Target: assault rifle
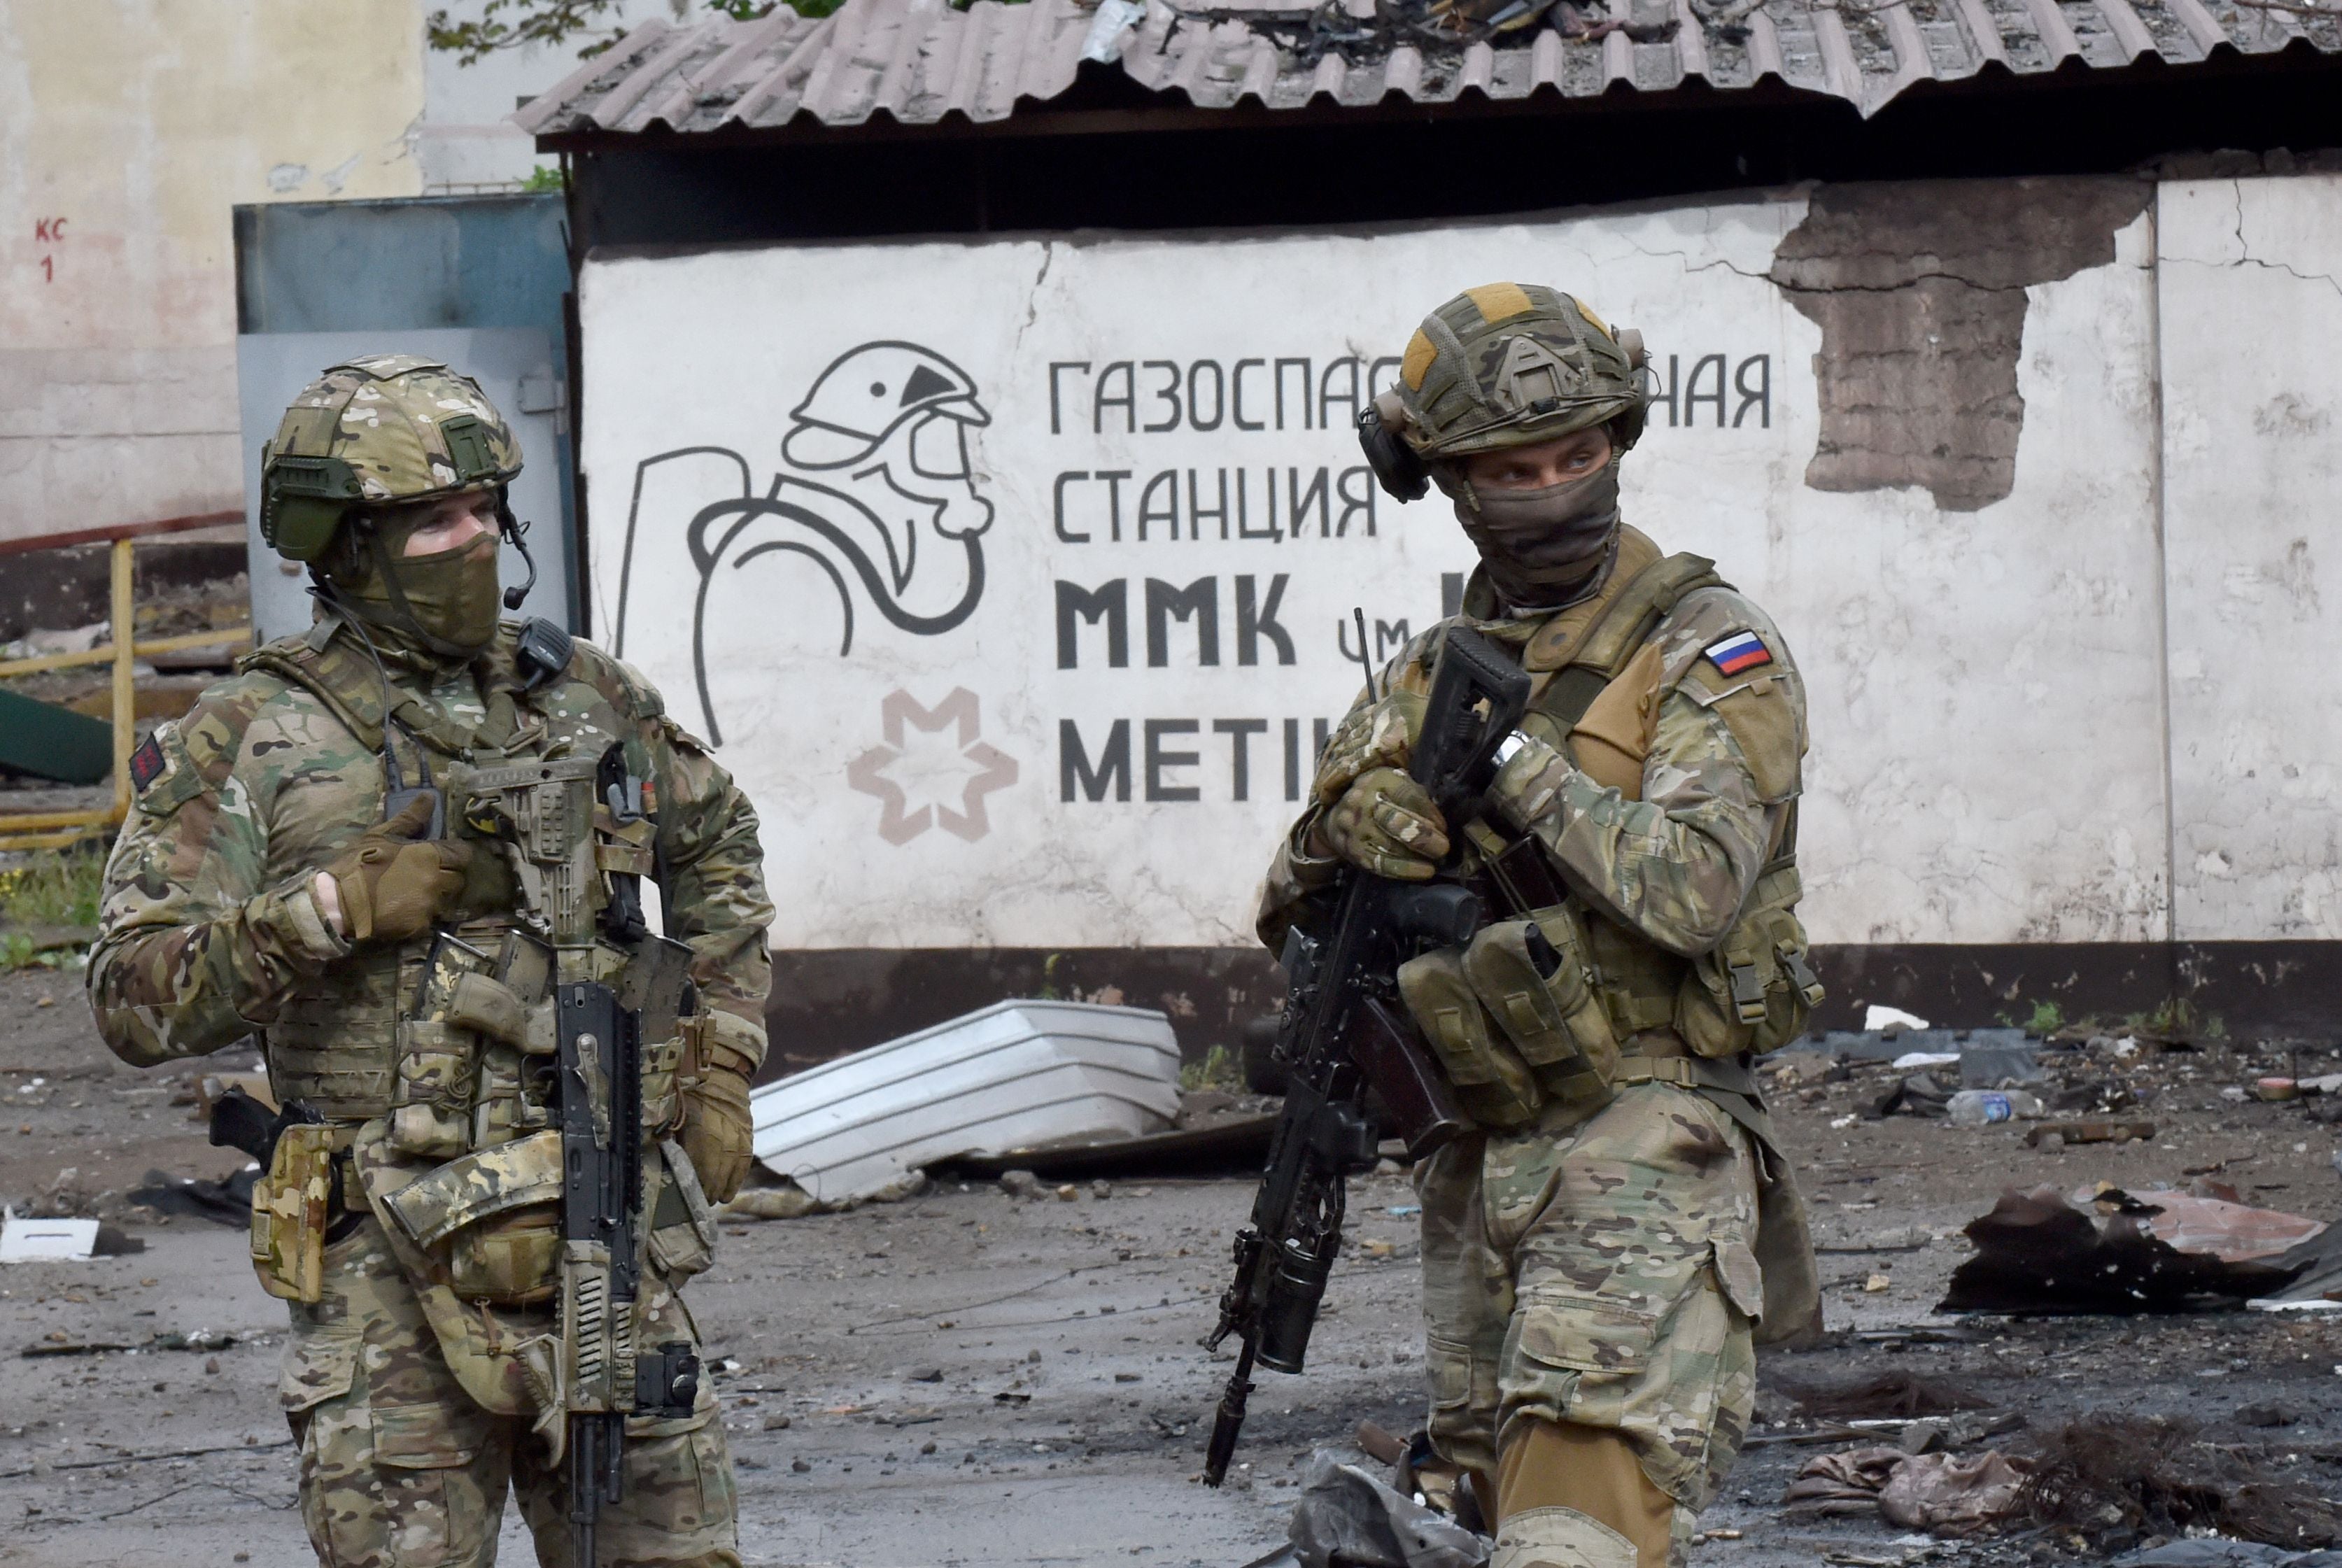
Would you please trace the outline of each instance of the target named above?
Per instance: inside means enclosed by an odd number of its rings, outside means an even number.
[[[1346,867],[1330,891],[1331,919],[1310,934],[1296,924],[1281,955],[1289,984],[1274,1057],[1289,1071],[1289,1084],[1249,1223],[1234,1243],[1235,1273],[1206,1348],[1237,1333],[1243,1347],[1218,1408],[1204,1473],[1207,1484],[1221,1484],[1244,1421],[1255,1360],[1272,1370],[1298,1374],[1341,1237],[1346,1178],[1375,1165],[1378,1135],[1364,1107],[1368,1090],[1377,1093],[1413,1158],[1424,1158],[1469,1127],[1396,996],[1396,970],[1420,951],[1466,942],[1481,924],[1478,899],[1456,883],[1402,884]],[[1521,668],[1485,637],[1453,625],[1445,633],[1408,771],[1456,826],[1471,815],[1491,776],[1491,755],[1525,711],[1530,682]]]
[[[557,1292],[569,1511],[575,1564],[591,1568],[599,1511],[623,1497],[625,1422],[631,1413],[670,1419],[688,1414],[696,1402],[701,1366],[687,1342],[638,1346],[635,1334],[644,1247],[642,1082],[644,1042],[668,1039],[692,1004],[687,945],[646,934],[637,872],[607,869],[632,841],[646,841],[642,781],[627,776],[620,746],[598,758],[558,759],[474,773],[463,818],[469,832],[516,844],[524,898],[553,944],[555,1103],[563,1160],[562,1251]],[[595,977],[596,940],[631,953],[615,985]],[[589,892],[606,873],[610,895],[598,901]]]

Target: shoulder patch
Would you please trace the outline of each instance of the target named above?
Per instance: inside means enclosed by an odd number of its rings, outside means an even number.
[[[131,755],[127,764],[134,790],[143,793],[165,772],[166,764],[160,741],[156,734],[151,734]]]
[[[1760,636],[1752,630],[1739,630],[1707,644],[1702,651],[1704,656],[1722,674],[1728,676],[1738,675],[1774,663],[1773,655]]]

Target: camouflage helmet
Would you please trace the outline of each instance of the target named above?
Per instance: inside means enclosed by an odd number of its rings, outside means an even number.
[[[436,361],[409,355],[375,355],[334,365],[296,396],[263,454],[261,534],[280,554],[296,561],[314,561],[325,553],[350,507],[415,501],[482,486],[507,484],[523,467],[517,439],[476,383]]]
[[[1644,429],[1646,401],[1639,374],[1645,357],[1639,333],[1613,330],[1576,297],[1542,285],[1497,283],[1466,290],[1426,316],[1406,347],[1397,383],[1376,398],[1375,413],[1421,460],[1433,463],[1538,443],[1606,423],[1620,451],[1633,446]]]

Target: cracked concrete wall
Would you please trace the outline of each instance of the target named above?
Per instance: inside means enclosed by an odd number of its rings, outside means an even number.
[[[2342,938],[2342,726],[2334,722],[2333,674],[2342,605],[2336,581],[2335,498],[2342,490],[2337,418],[2342,412],[2342,176],[2168,182],[2158,190],[2158,295],[2164,382],[2165,524],[2167,544],[2177,935],[2185,940]]]
[[[1857,184],[1817,189],[1807,219],[1784,240],[1769,274],[1798,310],[1824,329],[1816,365],[1821,429],[1804,482],[1820,491],[1859,491],[1918,484],[1948,511],[1974,511],[2009,496],[2027,408],[2017,381],[2030,287],[2113,262],[2116,235],[2140,215],[2155,189],[2144,177],[2107,177]]]
[[[0,0],[0,539],[240,506],[231,206],[237,202],[413,195],[421,188],[408,134],[425,106],[420,0],[257,0],[235,5],[168,4],[168,0]]]

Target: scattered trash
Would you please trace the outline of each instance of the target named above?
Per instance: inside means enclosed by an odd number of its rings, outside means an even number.
[[[2028,1086],[2044,1083],[2046,1076],[2037,1061],[2037,1044],[2019,1030],[1972,1031],[1963,1044],[1959,1054],[1962,1086],[1970,1089],[1996,1089]]]
[[[2290,1548],[2330,1545],[2342,1525],[2342,1512],[2287,1473],[2263,1469],[2250,1451],[2200,1440],[2189,1423],[2158,1418],[2097,1416],[2047,1431],[2036,1438],[2037,1458],[2021,1505],[2034,1522],[2081,1535],[2095,1545],[2133,1546],[2143,1535],[2217,1534]],[[2122,1562],[2292,1562],[2292,1557],[2157,1558],[2140,1554]]]
[[[173,1177],[158,1170],[148,1170],[142,1185],[126,1193],[127,1202],[152,1209],[159,1214],[200,1218],[244,1229],[251,1224],[252,1192],[260,1173],[255,1164],[219,1182],[190,1177]]]
[[[1866,1009],[1864,1031],[1867,1033],[1878,1033],[1927,1030],[1930,1026],[1927,1021],[1903,1010],[1879,1004],[1871,1004]]]
[[[1912,1455],[1892,1470],[1878,1496],[1878,1510],[1888,1523],[1908,1529],[1923,1529],[1940,1536],[1967,1537],[1990,1528],[2015,1512],[2033,1465],[2027,1461],[1993,1451],[1974,1454],[1927,1453]]]
[[[1405,1495],[1331,1451],[1320,1450],[1313,1458],[1289,1526],[1289,1546],[1252,1568],[1485,1568],[1493,1543],[1437,1512]]]
[[[2078,1207],[2052,1187],[2005,1191],[1992,1211],[1964,1228],[1978,1252],[1954,1270],[1940,1312],[2116,1313],[2180,1311],[2206,1299],[2240,1300],[2274,1294],[2308,1266],[2227,1261],[2205,1253],[2183,1253],[2152,1232],[2147,1223],[2161,1210],[2113,1190],[2098,1193],[2087,1208]]]
[[[35,1219],[20,1216],[8,1209],[0,1219],[0,1263],[46,1261],[77,1261],[91,1258],[98,1240],[99,1222],[94,1219]]]
[[[72,1340],[61,1331],[53,1332],[49,1339],[24,1348],[18,1354],[25,1359],[118,1353],[187,1352],[207,1353],[233,1347],[238,1342],[233,1333],[200,1329],[192,1332],[158,1333],[141,1343]]]
[[[2157,1191],[2130,1194],[2111,1187],[2075,1195],[2075,1201],[2112,1205],[2125,1213],[2141,1213],[2148,1232],[2185,1253],[2207,1253],[2225,1262],[2238,1263],[2275,1258],[2326,1232],[2327,1223],[2285,1213],[2187,1193]]]
[[[1921,1116],[1940,1116],[1946,1114],[1952,1093],[1929,1073],[1923,1072],[1902,1078],[1871,1106],[1869,1115],[1880,1119],[1898,1113]]]
[[[2022,1091],[1965,1089],[1950,1096],[1946,1111],[1953,1125],[1973,1127],[2013,1120],[2038,1120],[2047,1114],[2038,1097]]]
[[[1911,1071],[1960,1064],[1963,1056],[1957,1052],[1933,1052],[1913,1051],[1896,1058],[1890,1065],[1898,1071]]]
[[[2143,1121],[2063,1121],[2040,1123],[2027,1132],[2027,1144],[2038,1147],[2063,1147],[2077,1144],[2151,1141],[2156,1136],[2156,1124]]]
[[[2256,1080],[2253,1092],[2264,1102],[2281,1102],[2289,1101],[2298,1097],[2300,1091],[2295,1079],[2280,1076],[2264,1076]]]
[[[915,1171],[868,1193],[853,1197],[824,1201],[814,1197],[793,1181],[783,1178],[768,1185],[746,1186],[716,1213],[719,1220],[736,1221],[789,1219],[809,1214],[843,1213],[867,1203],[900,1202],[925,1193],[931,1184],[924,1173]]]
[[[751,1097],[757,1160],[823,1202],[867,1196],[913,1172],[959,1155],[1113,1142],[1165,1131],[1179,1109],[1179,1053],[1168,1017],[1156,1011],[1057,1001],[1007,1001],[807,1070],[756,1091]]]

